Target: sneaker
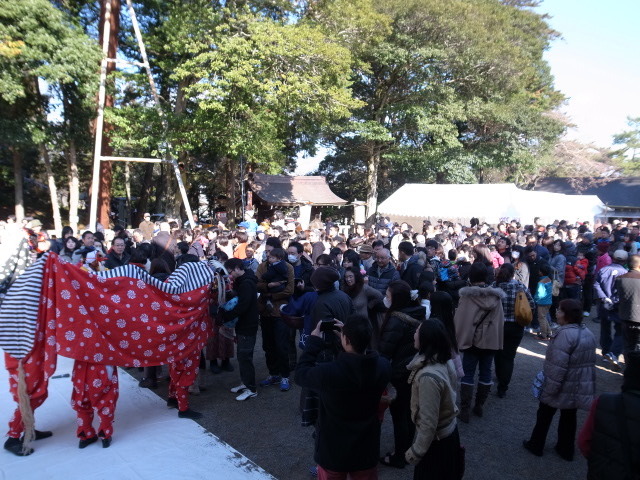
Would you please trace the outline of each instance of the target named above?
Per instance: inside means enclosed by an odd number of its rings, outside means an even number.
[[[257,396],[257,392],[254,392],[248,389],[246,389],[236,397],[237,402],[238,401],[244,401],[248,399],[253,398]]]
[[[610,362],[615,369],[620,369],[620,364],[617,357],[611,352],[608,353],[604,355],[604,360]]]
[[[590,315],[591,314],[587,311],[584,311],[583,314],[584,317],[589,317]]]
[[[274,385],[280,383],[281,379],[281,377],[279,376],[271,375],[262,381],[260,383],[261,386],[267,386]]]
[[[242,392],[242,391],[247,389],[247,387],[243,384],[240,385],[232,388],[230,390],[231,393],[237,393]]]
[[[282,378],[280,382],[280,391],[285,392],[290,390],[289,378]]]

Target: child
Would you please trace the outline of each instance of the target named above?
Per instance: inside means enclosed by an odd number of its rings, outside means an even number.
[[[494,244],[490,244],[489,247],[490,253],[492,260],[493,268],[497,270],[500,266],[504,264],[504,259],[501,254],[497,252],[496,247]]]
[[[244,263],[245,269],[249,269],[253,271],[254,275],[256,273],[259,263],[254,257],[256,249],[258,245],[253,245],[259,242],[251,242],[246,248],[245,253],[246,257],[243,261]]]
[[[553,283],[550,277],[551,273],[551,267],[546,264],[542,264],[540,267],[541,276],[537,286],[534,298],[537,304],[538,318],[540,329],[538,336],[543,340],[549,340],[552,333],[547,320],[547,315],[549,312],[552,301],[552,291]]]
[[[262,277],[267,283],[268,294],[278,293],[283,291],[287,285],[288,273],[287,266],[284,261],[285,255],[285,251],[280,248],[273,248],[267,256],[268,265],[266,271]],[[265,304],[268,312],[273,311],[273,303],[272,303],[269,295]]]

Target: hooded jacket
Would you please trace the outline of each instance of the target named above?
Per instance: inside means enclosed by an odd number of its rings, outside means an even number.
[[[498,288],[475,286],[461,288],[459,306],[455,313],[454,321],[458,346],[461,351],[474,347],[490,350],[501,350],[503,346],[504,316],[502,300],[505,296],[504,291]]]

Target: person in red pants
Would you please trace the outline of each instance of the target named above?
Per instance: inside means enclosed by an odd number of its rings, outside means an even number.
[[[102,438],[102,445],[104,449],[110,446],[112,439],[114,414],[119,393],[117,368],[113,366],[95,364],[77,360],[74,363],[72,378],[73,389],[72,394],[72,408],[77,412],[77,435],[79,439],[79,448],[84,448]],[[93,425],[94,410],[95,408],[100,419],[99,429],[97,435]]]
[[[178,408],[178,417],[185,418],[198,419],[202,417],[202,413],[190,409],[188,398],[188,388],[196,381],[197,371],[199,367],[200,350],[196,348],[191,356],[179,362],[169,364],[169,373],[170,379],[167,406],[171,408]]]

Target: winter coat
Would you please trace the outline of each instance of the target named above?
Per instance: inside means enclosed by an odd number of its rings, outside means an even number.
[[[599,299],[610,298],[615,305],[619,301],[615,283],[617,278],[621,277],[627,273],[627,269],[618,263],[613,263],[606,266],[597,273],[594,287],[596,294]]]
[[[571,264],[567,263],[565,270],[565,279],[564,284],[565,286],[572,285],[581,285],[585,278],[587,273],[588,267],[588,262],[585,258],[581,260],[576,260],[575,264]]]
[[[459,411],[456,405],[457,375],[452,359],[444,363],[426,363],[423,355],[418,353],[406,367],[411,371],[409,379],[412,386],[411,399],[411,419],[416,427],[416,434],[410,448],[406,453],[407,460],[413,464],[417,463],[428,451],[434,438],[441,439],[448,437],[457,427],[456,417]]]
[[[304,317],[303,328],[300,334],[299,344],[300,348],[304,349],[306,345],[306,341],[309,336],[315,327],[312,316],[313,310],[319,294],[315,291],[311,292],[306,292],[301,295],[291,297],[288,304],[281,309],[282,314],[294,317]]]
[[[237,335],[250,336],[256,336],[259,322],[258,317],[257,288],[257,278],[252,270],[246,269],[243,275],[234,280],[233,288],[237,295],[238,301],[237,306],[228,311],[220,309],[224,321],[228,321],[237,317],[238,319],[235,329]]]
[[[419,286],[419,278],[421,273],[424,268],[422,264],[419,262],[419,258],[417,255],[413,255],[403,263],[402,268],[400,275],[401,280],[407,282],[413,290],[417,290]]]
[[[416,329],[425,318],[425,309],[421,306],[416,306],[393,312],[385,320],[381,326],[378,350],[382,355],[391,361],[392,369],[392,379],[395,381],[403,381],[408,378],[409,372],[406,367],[417,352],[414,347],[414,335]]]
[[[560,285],[564,285],[565,272],[565,268],[567,263],[566,257],[560,253],[556,253],[558,254],[553,255],[549,263],[556,273],[556,277],[560,284]]]
[[[295,278],[298,278],[303,280],[305,284],[305,289],[308,291],[314,290],[310,280],[312,272],[314,271],[313,266],[304,256],[301,259],[300,265],[297,266],[293,265]]]
[[[269,294],[268,293],[267,281],[263,280],[262,276],[266,273],[268,265],[268,261],[264,261],[257,267],[256,276],[258,281],[257,286],[258,290],[261,294],[258,301],[259,314],[266,315],[267,311],[266,306],[267,296],[270,296],[273,306],[273,311],[268,314],[271,316],[279,318],[280,314],[280,306],[285,305],[289,300],[294,291],[294,273],[293,266],[286,262],[285,263],[288,273],[286,287],[280,292]]]
[[[355,296],[351,297],[355,314],[361,315],[367,317],[369,316],[369,310],[373,308],[378,303],[382,303],[384,297],[381,293],[365,283],[360,290]]]
[[[174,271],[176,267],[175,258],[175,253],[178,251],[175,239],[167,232],[159,232],[151,241],[151,255],[150,260],[157,258],[161,258],[166,261],[169,267],[170,271]]]
[[[122,257],[123,258],[119,258],[114,252],[109,252],[106,257],[104,264],[105,268],[109,269],[113,269],[122,266],[127,265],[131,256],[125,253],[127,252],[123,252]]]
[[[549,406],[560,409],[571,409],[576,408],[589,409],[593,400],[595,391],[595,379],[596,341],[594,336],[584,324],[568,324],[561,327],[552,338],[547,348],[543,370],[545,378],[540,399],[541,402]]]
[[[371,268],[368,269],[367,273],[369,286],[379,291],[382,295],[386,295],[386,291],[389,284],[393,281],[400,280],[400,274],[393,265],[390,263],[382,270],[380,270],[377,264],[373,264]]]
[[[618,312],[621,319],[624,321],[640,322],[640,271],[633,270],[619,277],[618,277],[616,285],[619,302],[619,308]]]
[[[353,313],[353,304],[351,298],[345,293],[339,290],[331,289],[332,290],[318,292],[318,297],[312,311],[312,323],[314,329],[319,321],[330,318],[334,318],[342,322],[346,321],[347,317]]]
[[[612,259],[608,253],[604,253],[604,254],[597,257],[596,265],[596,269],[595,271],[596,273],[603,269],[604,267],[609,265],[613,263]]]
[[[534,298],[537,305],[544,306],[548,306],[552,304],[552,293],[553,283],[549,277],[543,276],[538,283]]]
[[[325,469],[340,472],[350,472],[374,468],[378,462],[380,443],[380,423],[378,419],[378,409],[381,396],[389,381],[391,368],[388,361],[375,352],[371,352],[361,355],[343,352],[339,354],[335,361],[316,364],[318,356],[324,348],[324,343],[319,337],[311,336],[308,340],[306,349],[299,359],[295,374],[295,382],[302,387],[310,389],[318,393],[320,401],[315,443],[314,460]]]
[[[454,317],[454,322],[459,350],[463,351],[474,346],[481,349],[498,350],[503,349],[504,316],[502,300],[505,296],[504,290],[492,287],[470,286],[461,288],[459,305]]]
[[[514,268],[515,270],[514,274],[514,278],[521,283],[528,287],[529,285],[529,269],[527,264],[525,261],[521,261],[514,264]]]

